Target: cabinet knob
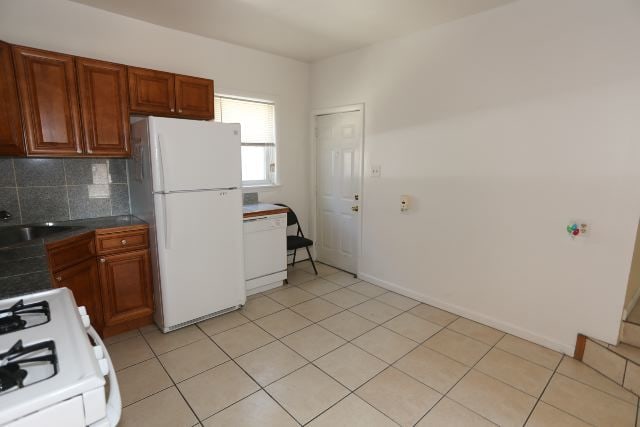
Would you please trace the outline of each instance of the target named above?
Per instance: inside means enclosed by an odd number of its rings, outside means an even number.
[[[55,276],[55,280],[59,282],[60,282],[62,281],[62,277],[61,276],[57,276],[56,278]]]
[[[176,110],[173,108],[171,108],[170,111],[173,112]]]
[[[127,240],[126,239],[122,239],[121,242],[122,245],[126,245],[127,244]]]
[[[104,257],[102,257],[99,259],[100,263],[104,263],[106,262],[106,258]]]
[[[179,109],[178,112],[181,113],[182,113],[182,109]]]

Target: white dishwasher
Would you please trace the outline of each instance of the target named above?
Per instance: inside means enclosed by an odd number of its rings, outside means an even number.
[[[287,218],[285,213],[248,218],[243,221],[244,231],[244,250],[246,287],[247,295],[253,294],[280,286],[287,277],[287,261],[286,238]]]

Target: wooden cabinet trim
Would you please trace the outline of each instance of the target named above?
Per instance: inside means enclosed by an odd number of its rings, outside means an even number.
[[[24,124],[27,155],[43,155],[53,157],[68,157],[82,154],[82,135],[77,86],[73,56],[20,46],[13,46],[12,49],[20,102]],[[62,134],[65,140],[53,141]]]
[[[25,151],[22,118],[20,111],[17,84],[14,68],[11,46],[4,42],[0,41],[0,104],[3,108],[0,108],[0,155],[5,156],[25,156]]]
[[[129,131],[129,108],[126,66],[119,64],[85,58],[76,57],[75,61],[78,78],[78,86],[85,146],[86,153],[92,156],[126,157],[130,154]],[[101,78],[101,84],[96,84],[95,78]]]

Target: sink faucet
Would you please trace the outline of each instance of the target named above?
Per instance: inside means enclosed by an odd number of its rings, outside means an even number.
[[[0,213],[0,220],[3,221],[7,221],[12,217],[11,213],[5,210],[1,210]]]

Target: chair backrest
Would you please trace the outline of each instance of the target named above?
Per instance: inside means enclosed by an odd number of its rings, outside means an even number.
[[[298,225],[299,227],[299,224],[297,216],[293,210],[288,206],[284,204],[280,203],[276,203],[275,205],[284,207],[288,208],[287,217],[287,226]]]

